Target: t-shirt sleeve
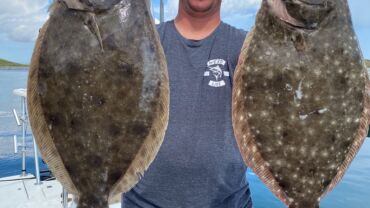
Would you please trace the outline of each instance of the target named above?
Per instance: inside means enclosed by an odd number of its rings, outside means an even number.
[[[243,45],[244,41],[246,37],[247,32],[243,30],[234,28],[235,27],[231,27],[229,34],[229,48],[228,46],[229,62],[230,62],[229,69],[231,70],[231,74],[234,74],[235,69],[237,65],[241,49]]]

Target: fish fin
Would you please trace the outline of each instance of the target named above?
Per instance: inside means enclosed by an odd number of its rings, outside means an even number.
[[[344,175],[346,171],[358,152],[364,141],[368,133],[369,128],[370,110],[370,85],[368,76],[366,76],[365,85],[365,98],[363,102],[364,109],[363,109],[359,124],[359,126],[355,134],[356,134],[355,138],[349,149],[348,153],[346,155],[345,159],[342,164],[339,168],[337,174],[328,186],[327,190],[322,194],[321,198],[334,189],[334,188],[340,181]]]
[[[162,69],[162,82],[160,86],[159,103],[157,110],[153,116],[155,119],[151,128],[148,135],[145,140],[131,164],[127,169],[124,174],[113,187],[110,192],[109,199],[109,203],[115,203],[121,201],[121,194],[127,192],[136,185],[139,180],[144,177],[144,173],[149,167],[155,158],[163,141],[168,122],[169,116],[169,93],[170,95],[169,82],[167,69],[167,65],[165,61],[161,61],[160,64],[161,64],[160,68]],[[161,60],[165,60],[165,56],[159,40],[160,40],[159,36],[153,25],[152,31],[153,30],[156,37],[154,38],[155,44],[159,46],[158,49],[159,57]]]
[[[27,89],[27,93],[28,97],[27,101],[27,105],[29,113],[29,118],[33,133],[41,154],[50,169],[57,179],[57,180],[61,182],[66,190],[70,193],[78,195],[78,192],[71,179],[57,150],[53,142],[53,139],[50,134],[44,115],[38,90],[38,82],[39,68],[40,56],[42,49],[42,44],[44,40],[44,36],[48,28],[49,20],[44,25],[40,31],[39,36],[36,42],[35,49],[33,53],[32,58],[28,80]]]
[[[293,203],[288,206],[288,208],[320,208],[318,201],[317,203],[302,204],[304,205],[300,204],[298,206],[298,203],[296,204]]]
[[[49,14],[50,13],[53,13],[56,8],[57,4],[59,3],[58,0],[53,0],[53,1],[50,5],[48,9]]]
[[[278,182],[274,179],[274,175],[273,175],[261,154],[252,150],[258,147],[255,140],[248,125],[243,124],[243,128],[237,127],[241,125],[236,118],[240,117],[241,106],[238,103],[236,98],[237,94],[237,88],[234,86],[232,96],[232,122],[233,124],[235,137],[241,154],[244,161],[259,177],[276,196],[283,202],[287,205],[291,204],[290,203],[289,199],[285,192],[283,192],[281,187]],[[235,70],[234,79],[233,83],[238,83],[241,78],[241,70],[243,69],[242,65],[247,65],[244,57],[249,56],[250,50],[248,50],[251,43],[256,30],[254,27],[248,34],[243,45],[239,59],[239,64]],[[237,130],[239,129],[243,129],[243,132]]]
[[[109,200],[110,203],[115,203],[120,201],[121,197],[121,193],[127,192],[136,185],[141,178],[144,177],[144,173],[149,167],[155,158],[163,141],[168,122],[169,114],[169,97],[168,76],[167,72],[165,72],[161,75],[164,76],[163,83],[160,88],[160,99],[161,101],[158,106],[156,112],[157,116],[154,116],[155,120],[153,121],[153,125],[150,131],[143,144],[139,150],[135,158],[125,173],[120,179],[114,186],[111,190]],[[160,68],[167,68],[166,63],[161,63],[164,65]],[[162,53],[162,59],[164,56]]]
[[[87,25],[91,32],[95,35],[98,40],[100,47],[101,47],[101,51],[104,52],[103,42],[102,39],[99,27],[96,19],[96,15],[94,13],[90,12],[85,12],[87,13],[83,15],[84,20],[84,24]]]
[[[144,173],[148,168],[155,158],[163,141],[165,132],[167,126],[168,120],[168,113],[169,105],[168,107],[169,100],[168,96],[169,90],[167,87],[163,86],[161,90],[161,98],[162,102],[159,104],[157,114],[165,116],[155,116],[157,119],[152,123],[154,123],[145,141],[139,150],[135,158],[129,167],[126,172],[114,186],[111,190],[109,201],[110,203],[114,203],[118,202],[121,198],[121,193],[127,192],[136,185],[141,178],[144,177]]]
[[[367,83],[367,87],[366,90],[367,88],[366,93],[367,96],[370,100],[369,96],[370,98],[370,82],[368,79]],[[367,108],[369,112],[370,110],[370,102],[369,101]],[[370,115],[368,118],[368,125],[370,125]],[[367,75],[368,77],[368,74]]]

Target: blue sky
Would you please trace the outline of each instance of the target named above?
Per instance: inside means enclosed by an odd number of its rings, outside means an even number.
[[[30,62],[35,40],[39,29],[48,17],[47,10],[50,0],[0,0],[0,58],[4,58],[9,60],[26,64]],[[234,26],[247,30],[254,24],[255,16],[261,0],[223,0],[222,11],[222,20]],[[365,58],[370,58],[370,0],[349,0],[350,7],[355,30],[357,35]],[[165,4],[165,19],[168,20],[173,18],[176,14],[178,0],[164,0]],[[159,0],[153,0],[153,6],[154,16],[159,19]]]

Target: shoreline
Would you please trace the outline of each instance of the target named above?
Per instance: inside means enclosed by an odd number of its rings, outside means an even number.
[[[0,66],[0,70],[28,70],[29,68],[29,66]]]

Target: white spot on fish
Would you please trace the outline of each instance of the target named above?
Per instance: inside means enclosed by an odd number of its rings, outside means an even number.
[[[244,116],[242,114],[239,118],[240,121],[243,121],[244,120]]]
[[[306,147],[302,146],[299,151],[300,151],[301,154],[306,155],[306,151],[307,151]],[[303,163],[303,162],[304,161],[300,162]]]
[[[279,124],[276,128],[277,131],[280,131],[282,128]]]
[[[308,131],[309,136],[310,135],[314,135],[314,131],[315,132],[311,127]]]
[[[293,89],[293,88],[290,84],[286,84],[286,88],[288,91],[292,91]]]
[[[257,147],[255,146],[252,147],[252,152],[255,153],[257,152]]]
[[[298,87],[299,88],[295,91],[296,93],[296,98],[300,100],[303,98],[302,85],[303,79],[302,79],[299,84]]]
[[[268,112],[266,111],[262,111],[261,114],[262,117],[267,117],[268,116]]]
[[[296,151],[296,147],[292,146],[288,149],[292,152],[295,152]]]
[[[333,162],[331,165],[330,163],[329,169],[336,169],[337,167]]]
[[[311,150],[311,156],[314,157],[315,157],[317,153],[317,149],[315,148]]]
[[[328,109],[326,108],[322,109],[317,112],[320,114],[322,114],[328,111]]]
[[[274,74],[273,75],[273,71],[271,70],[267,72],[266,76],[268,79],[272,79]]]
[[[320,76],[322,73],[320,69],[316,69],[313,71],[316,76]]]
[[[320,154],[324,157],[328,157],[329,155],[328,151],[325,150]]]
[[[305,120],[308,116],[309,115],[301,115],[299,116],[301,120]]]
[[[296,174],[293,174],[292,178],[293,176],[293,179],[297,179],[298,178],[298,174],[294,173]]]
[[[276,165],[281,166],[282,165],[282,161],[280,160],[276,160]]]

